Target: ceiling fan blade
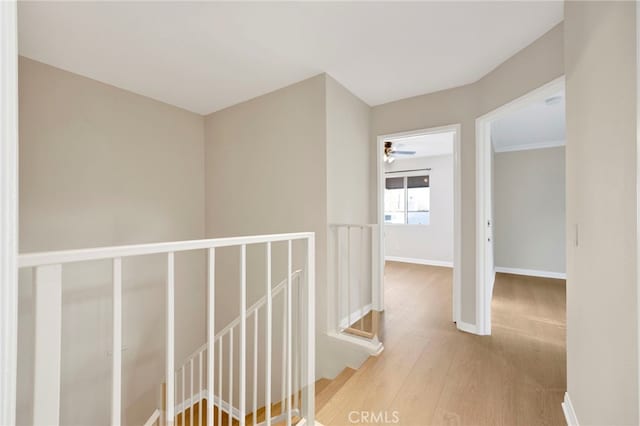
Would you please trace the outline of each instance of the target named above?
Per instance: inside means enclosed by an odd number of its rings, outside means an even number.
[[[416,151],[407,151],[399,150],[395,150],[391,152],[394,154],[407,155],[415,155],[416,153]]]

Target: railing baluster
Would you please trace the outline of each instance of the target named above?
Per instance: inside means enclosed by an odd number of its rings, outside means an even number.
[[[198,364],[199,362],[198,371],[198,395],[197,399],[198,403],[198,426],[202,426],[202,416],[203,412],[202,399],[202,382],[203,368],[202,351],[198,355],[199,359]]]
[[[228,425],[232,426],[233,412],[233,348],[234,344],[233,339],[233,328],[231,328],[229,332],[229,345],[230,343],[229,352],[229,389],[228,412]]]
[[[240,426],[244,426],[246,421],[246,312],[247,308],[246,303],[246,245],[241,245],[241,274],[240,297],[240,324],[239,361],[240,365],[239,378],[239,412],[240,418],[239,420]]]
[[[258,425],[257,424],[257,390],[258,384],[257,382],[258,374],[258,319],[259,307],[254,312],[254,331],[253,372],[253,393],[252,397],[253,403],[253,413],[252,417],[254,426]]]
[[[208,298],[207,303],[208,307],[207,330],[208,335],[207,368],[207,426],[214,426],[214,375],[215,331],[215,248],[208,249]],[[220,340],[220,349],[222,346],[222,337]],[[200,409],[200,413],[202,418],[202,409]],[[219,372],[221,379],[221,368]],[[220,398],[222,396],[220,388]],[[222,425],[219,421],[217,425]],[[200,402],[200,407],[203,405]]]
[[[342,236],[341,227],[337,226],[335,229],[336,241],[336,263],[337,267],[336,274],[336,282],[335,291],[337,299],[337,312],[335,313],[336,331],[341,331],[341,316],[344,309],[344,304],[343,291],[344,285],[343,280],[344,260],[341,252],[342,242]]]
[[[112,316],[113,334],[112,351],[113,355],[112,360],[112,398],[111,425],[116,426],[121,424],[121,384],[122,330],[122,263],[121,258],[113,258],[113,305]]]
[[[371,247],[370,257],[372,277],[371,281],[372,303],[372,311],[376,311],[380,310],[380,300],[379,296],[382,278],[379,272],[380,268],[380,265],[384,263],[380,261],[379,244],[379,229],[377,225],[373,225],[370,229]]]
[[[300,344],[302,339],[300,334],[301,330],[300,323],[300,305],[301,307],[300,298],[301,293],[300,290],[300,278],[298,274],[295,279],[294,292],[296,295],[296,304],[294,311],[295,319],[293,323],[295,328],[293,335],[295,344],[294,363],[294,379],[293,408],[299,408],[299,399],[300,383],[299,372],[300,366]]]
[[[313,235],[307,238],[307,263],[306,267],[307,279],[305,307],[306,316],[305,327],[306,325],[305,342],[305,372],[304,383],[305,387],[303,404],[305,409],[304,417],[307,425],[315,425],[315,238]]]
[[[223,364],[223,346],[224,336],[219,337],[218,356],[218,408],[217,412],[218,416],[218,420],[217,425],[222,426],[222,404],[223,386],[222,388],[223,380],[223,372],[222,368]],[[214,414],[212,410],[211,416],[212,418]]]
[[[176,423],[178,423],[178,421],[179,413],[175,411],[175,408],[177,404],[177,400],[174,399],[171,404],[174,408],[174,414],[173,418]],[[174,385],[178,383],[178,378],[179,374],[177,370],[175,373],[174,381]],[[177,389],[176,389],[174,394],[175,396],[176,399],[177,397]]]
[[[287,325],[287,391],[287,426],[291,426],[292,415],[291,411],[292,375],[292,313],[291,309],[292,305],[292,241],[289,239],[288,244],[287,282],[287,288],[286,293],[287,297],[286,301]]]
[[[360,306],[360,329],[364,332],[364,317],[366,298],[365,271],[365,242],[365,228],[363,225],[360,229],[361,244],[360,251],[360,284],[359,282],[361,299]]]
[[[350,226],[347,226],[347,249],[346,258],[347,268],[346,295],[347,317],[347,323],[345,328],[349,328],[351,325],[351,305],[350,301],[351,295],[351,230]]]
[[[189,405],[190,409],[189,426],[193,426],[194,420],[194,402],[195,398],[193,390],[194,374],[194,360],[192,357],[190,360],[190,403]]]
[[[370,236],[370,262],[371,279],[369,287],[371,298],[371,331],[374,341],[378,338],[379,331],[378,333],[379,320],[378,313],[379,305],[378,288],[380,284],[380,280],[378,272],[378,265],[380,262],[377,249],[378,229],[375,225],[369,228],[370,230],[369,234]]]
[[[283,292],[282,305],[282,347],[281,370],[281,397],[280,414],[284,414],[286,397],[286,364],[287,344],[286,346],[287,338],[286,330],[287,324],[286,312],[287,300],[287,294],[288,288],[285,288]]]
[[[166,328],[166,367],[165,376],[167,379],[167,414],[166,418],[169,425],[173,425],[175,412],[174,375],[175,370],[174,359],[174,253],[170,251],[167,255],[167,280],[166,293],[167,305]]]
[[[182,373],[181,374],[181,392],[182,422],[182,426],[186,426],[186,405],[185,390],[186,386],[185,385],[185,381],[186,365],[181,368]]]
[[[271,426],[271,376],[272,364],[271,360],[272,354],[272,280],[271,257],[271,242],[267,242],[266,251],[267,276],[266,283],[266,301],[267,307],[266,316],[266,355],[265,400],[265,404],[266,410],[265,415],[266,425]]]

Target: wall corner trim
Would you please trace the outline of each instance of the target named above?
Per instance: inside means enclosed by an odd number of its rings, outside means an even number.
[[[570,399],[568,392],[565,392],[564,398],[564,402],[561,404],[566,421],[568,426],[580,426],[573,406]]]

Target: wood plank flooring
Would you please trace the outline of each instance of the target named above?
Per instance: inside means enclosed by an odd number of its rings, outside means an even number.
[[[318,413],[318,420],[327,426],[352,424],[355,418],[359,424],[382,424],[394,419],[394,411],[401,425],[506,425],[510,426],[565,425],[561,404],[566,387],[565,308],[565,281],[498,274],[494,289],[492,335],[482,337],[458,331],[451,321],[451,296],[452,270],[444,268],[388,262],[385,271],[385,310],[381,323],[385,351],[378,357],[371,357],[364,363]],[[378,417],[364,417],[361,412],[373,413]]]

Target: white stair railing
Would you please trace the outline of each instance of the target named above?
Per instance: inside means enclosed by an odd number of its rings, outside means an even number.
[[[380,301],[381,285],[381,276],[378,225],[374,224],[330,224],[331,246],[333,258],[328,260],[334,264],[333,289],[332,293],[334,297],[333,327],[336,332],[347,333],[372,340],[378,340],[378,312],[382,309]]]
[[[144,424],[144,426],[157,426],[161,423],[160,422],[161,413],[159,409],[155,409],[151,415]]]
[[[204,344],[191,354],[175,372],[175,381],[178,385],[181,396],[175,410],[176,417],[190,411],[190,425],[194,424],[194,415],[198,420],[198,426],[202,424],[201,400],[212,398],[217,409],[217,424],[222,425],[222,412],[226,413],[228,421],[240,420],[242,413],[237,407],[233,406],[233,375],[236,370],[230,364],[228,370],[230,374],[226,401],[222,386],[223,367],[221,355],[225,349],[231,353],[236,346],[233,337],[241,323],[240,315],[215,334],[214,343],[214,354],[218,354],[218,365],[213,364],[213,370],[219,379],[219,383],[214,383],[213,397],[203,386],[203,380],[208,370],[207,355],[208,343]],[[258,339],[261,327],[264,331],[264,324],[260,325],[260,313],[268,309],[266,294],[246,310],[245,319],[253,323],[251,330],[253,334],[251,356],[252,360],[251,397],[252,406],[248,413],[256,413],[263,404],[270,407],[273,389],[265,387],[264,392],[264,402],[258,402],[258,374],[262,366],[264,377],[271,377],[273,371],[269,364],[259,365],[259,346]],[[296,303],[292,305],[293,328],[292,339],[292,346],[297,348],[293,353],[292,366],[293,393],[291,397],[291,417],[300,417],[301,409],[298,393],[300,392],[300,357],[301,351],[298,345],[302,342],[301,329],[296,326],[305,309],[301,302],[302,291],[301,287],[302,271],[297,269],[291,276],[292,284],[292,293],[296,299]],[[279,295],[286,302],[288,280],[286,278],[271,290],[272,303]],[[277,416],[266,416],[265,421],[258,423],[256,414],[252,416],[252,425],[259,425],[286,420],[287,412]],[[281,384],[282,396],[277,402],[288,404],[282,380]],[[289,362],[287,361],[282,372],[287,374]],[[283,321],[283,329],[287,323]],[[286,340],[282,343],[286,348]],[[265,318],[270,315],[265,312]],[[229,360],[234,360],[230,355]]]
[[[60,425],[60,398],[62,290],[62,272],[64,264],[100,260],[112,260],[113,269],[113,318],[111,416],[111,425],[122,424],[122,357],[121,353],[122,329],[122,258],[154,254],[166,254],[166,303],[166,411],[163,416],[164,424],[174,425],[176,417],[176,383],[178,378],[174,362],[175,344],[175,252],[206,250],[208,254],[207,342],[205,351],[198,353],[198,365],[218,366],[218,374],[214,368],[206,368],[206,394],[207,412],[212,414],[215,401],[215,385],[222,390],[222,360],[224,335],[233,343],[235,329],[239,340],[239,355],[238,376],[239,395],[237,419],[241,426],[245,424],[247,394],[246,389],[247,321],[252,312],[256,323],[259,309],[265,305],[266,325],[266,399],[266,424],[280,420],[271,418],[271,374],[273,323],[273,298],[282,291],[287,299],[284,305],[286,367],[281,381],[286,382],[286,411],[278,417],[290,425],[294,415],[300,415],[306,424],[314,424],[315,340],[315,241],[313,232],[225,238],[61,251],[19,255],[18,268],[34,268],[35,336],[33,399],[33,424]],[[216,266],[215,249],[224,247],[240,247],[241,256],[240,303],[240,315],[237,323],[231,323],[226,331],[219,333],[218,350],[216,355],[215,314],[215,274]],[[265,279],[266,303],[252,311],[247,308],[247,245],[265,244],[267,269]],[[293,282],[292,245],[293,241],[302,241],[305,246],[303,274],[297,285],[301,309],[295,314],[300,316],[300,338],[294,344],[293,323]],[[272,289],[272,243],[287,243],[287,277],[282,290]],[[233,412],[233,344],[229,348],[229,411]],[[192,377],[194,357],[180,368],[180,383],[185,383],[186,371]],[[293,411],[292,391],[301,389],[300,412]],[[299,363],[298,378],[294,378],[294,358]],[[207,415],[207,426],[213,426],[213,415]],[[185,388],[183,384],[181,404],[185,403]]]

